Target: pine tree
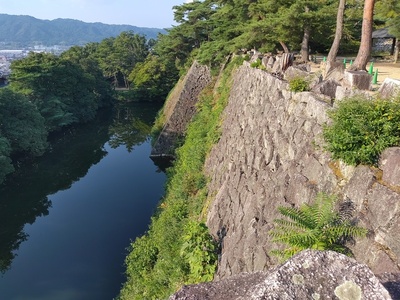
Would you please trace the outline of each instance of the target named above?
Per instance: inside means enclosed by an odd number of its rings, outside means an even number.
[[[356,58],[351,68],[351,69],[356,70],[365,70],[371,53],[372,41],[373,15],[374,10],[375,0],[365,0],[364,5],[363,15],[362,30],[361,41],[358,53]]]

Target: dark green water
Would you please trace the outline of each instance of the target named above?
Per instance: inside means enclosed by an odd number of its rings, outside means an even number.
[[[112,299],[117,295],[124,280],[124,261],[130,241],[147,230],[150,218],[163,194],[165,176],[153,163],[149,158],[150,152],[149,133],[150,127],[159,108],[146,104],[132,104],[115,110],[114,114],[102,112],[97,120],[88,124],[72,129],[61,137],[43,157],[30,164],[23,165],[14,176],[9,179],[4,186],[0,186],[0,269],[4,272],[0,277],[0,299],[11,300],[82,300],[92,300]]]

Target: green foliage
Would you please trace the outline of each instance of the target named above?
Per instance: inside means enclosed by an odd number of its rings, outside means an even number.
[[[216,68],[225,60],[227,56],[243,49],[256,49],[260,51],[275,52],[282,49],[282,45],[288,46],[290,51],[299,50],[306,28],[310,33],[309,45],[314,52],[326,52],[332,43],[336,21],[337,2],[328,0],[311,1],[307,0],[262,0],[256,1],[234,0],[225,0],[219,1],[207,0],[188,3],[174,7],[176,20],[179,24],[168,31],[168,35],[163,35],[160,47],[156,47],[159,55],[169,57],[170,62],[174,60],[179,70],[194,49],[200,49],[196,58],[200,63]],[[359,40],[362,14],[362,2],[353,0],[348,0],[346,7],[346,14],[342,44],[343,49],[354,50]]]
[[[21,94],[16,93],[7,88],[2,88],[0,91],[0,185],[4,180],[6,175],[14,171],[11,159],[11,155],[37,156],[42,155],[47,146],[47,131],[45,127],[44,119],[37,110],[35,106],[25,97]]]
[[[4,180],[6,175],[7,175],[13,172],[14,170],[10,157],[11,149],[8,139],[2,136],[1,131],[0,130],[0,185]],[[0,265],[0,271],[2,270],[1,263]]]
[[[215,242],[208,232],[208,229],[205,224],[194,221],[189,221],[185,228],[183,239],[183,244],[181,250],[181,256],[189,263],[190,269],[190,274],[187,283],[194,283],[207,281],[211,281],[215,272],[218,255],[216,254],[217,246]]]
[[[103,75],[96,61],[90,57],[94,50],[93,45],[89,45],[85,48],[73,47],[59,57],[48,53],[30,53],[26,58],[13,61],[11,65],[12,72],[9,87],[0,89],[0,183],[6,175],[13,171],[10,157],[19,158],[42,155],[47,147],[47,134],[74,123],[84,122],[94,119],[98,109],[111,103],[111,90],[109,84],[104,80]]]
[[[335,210],[335,204],[337,200],[335,196],[319,193],[316,198],[314,204],[303,204],[300,208],[292,207],[279,207],[279,212],[287,218],[275,220],[275,227],[270,233],[274,242],[282,243],[286,245],[285,249],[272,251],[273,254],[285,260],[297,253],[306,249],[327,250],[331,250],[351,256],[351,251],[345,246],[345,242],[354,237],[363,237],[368,233],[366,229],[357,226],[350,220],[341,217],[339,213]]]
[[[261,58],[260,60],[258,57],[258,59],[250,64],[251,67],[260,69],[265,70],[265,68],[262,64]]]
[[[119,299],[139,300],[146,299],[155,299],[153,295],[157,294],[159,289],[157,285],[152,283],[157,280],[154,277],[154,268],[158,255],[158,250],[154,243],[154,239],[148,236],[143,236],[136,239],[134,243],[132,243],[129,254],[126,259],[127,274],[135,274],[135,276],[130,276],[125,284]],[[145,286],[148,289],[144,289]]]
[[[129,88],[129,83],[128,79],[129,75],[138,63],[143,62],[149,53],[149,48],[154,42],[154,40],[148,41],[143,35],[136,34],[132,31],[125,31],[114,37],[110,37],[103,40],[99,43],[90,43],[83,47],[74,47],[67,51],[67,54],[63,53],[62,57],[76,57],[75,52],[81,52],[78,56],[82,63],[85,62],[84,66],[86,66],[85,70],[88,71],[89,67],[95,67],[98,75],[98,70],[101,70],[101,74],[107,78],[114,87],[120,87]]]
[[[178,79],[178,71],[174,63],[170,61],[164,60],[157,56],[153,55],[149,55],[144,62],[137,63],[135,67],[131,72],[128,79],[133,83],[134,87],[139,93],[141,98],[149,101],[154,100],[164,100],[170,90],[171,90]]]
[[[400,3],[395,0],[383,0],[381,1],[377,1],[375,9],[376,13],[376,18],[381,20],[385,22],[385,26],[388,27],[390,33],[396,37],[396,38],[400,38]]]
[[[351,165],[364,164],[373,165],[377,164],[379,157],[383,150],[388,147],[400,145],[400,97],[391,101],[375,99],[371,101],[359,98],[352,98],[342,101],[338,104],[337,108],[329,112],[332,123],[323,127],[323,135],[326,142],[326,149],[331,152],[334,159],[341,159],[346,163]]]
[[[136,64],[144,61],[147,56],[149,52],[147,43],[145,37],[132,32],[123,32],[115,38],[113,45],[112,54],[117,58],[116,71],[122,75],[124,82],[124,86],[129,87],[128,77],[132,70],[136,65]]]
[[[58,130],[64,126],[79,122],[85,122],[91,120],[95,117],[98,108],[104,105],[106,99],[109,95],[109,90],[105,88],[106,82],[100,79],[98,70],[92,61],[86,60],[79,60],[72,56],[67,54],[61,58],[51,54],[41,53],[35,53],[31,52],[26,58],[13,61],[11,65],[12,71],[10,87],[15,91],[23,93],[34,104],[45,119],[47,131],[53,131]]]
[[[198,105],[198,112],[187,130],[185,140],[181,148],[177,150],[174,167],[168,170],[168,179],[165,198],[161,202],[158,212],[153,218],[149,230],[145,236],[136,240],[132,245],[133,250],[126,262],[128,279],[120,293],[119,299],[164,299],[177,290],[184,284],[197,282],[212,279],[215,270],[216,254],[216,247],[205,227],[202,213],[207,197],[207,180],[202,172],[205,159],[213,144],[218,141],[219,135],[220,117],[228,99],[230,87],[230,77],[233,68],[243,61],[235,60],[228,65],[221,79],[220,87],[215,90],[211,87],[204,92]]]
[[[30,156],[40,156],[45,150],[47,146],[47,132],[45,128],[44,119],[37,110],[36,108],[27,98],[20,94],[13,92],[7,88],[0,89],[0,129],[3,136],[3,153],[8,153],[6,140],[7,140],[11,149],[11,153],[18,154],[24,154]]]
[[[301,92],[308,91],[310,90],[309,83],[305,78],[301,77],[296,77],[289,80],[289,89],[294,92]]]

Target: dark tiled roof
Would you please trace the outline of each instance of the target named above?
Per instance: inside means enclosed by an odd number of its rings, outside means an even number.
[[[380,29],[373,31],[372,36],[373,40],[375,38],[393,38],[395,37],[388,32],[388,28],[383,28],[381,29]]]

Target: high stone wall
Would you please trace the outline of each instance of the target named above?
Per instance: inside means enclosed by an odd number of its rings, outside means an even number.
[[[277,207],[284,205],[299,205],[305,202],[311,202],[319,191],[338,194],[341,199],[345,198],[352,202],[356,209],[361,225],[367,227],[371,232],[367,238],[356,242],[352,249],[358,262],[367,264],[377,275],[385,272],[400,273],[400,202],[399,189],[392,184],[387,184],[381,170],[362,166],[353,168],[331,160],[330,155],[322,150],[322,125],[329,121],[326,112],[332,106],[323,101],[324,97],[309,92],[295,93],[288,91],[288,84],[264,71],[252,68],[246,63],[235,73],[228,105],[224,111],[222,136],[211,152],[206,162],[205,170],[211,179],[209,186],[210,194],[213,199],[209,207],[207,224],[212,234],[221,241],[222,249],[216,279],[221,279],[244,272],[250,272],[266,270],[276,265],[277,261],[267,253],[276,246],[270,240],[268,232],[272,227],[274,219],[278,218]]]
[[[183,136],[186,130],[188,125],[196,111],[196,105],[200,93],[211,81],[212,77],[209,68],[194,62],[185,77],[177,85],[171,93],[165,105],[163,113],[164,113],[166,121],[161,133],[160,134],[152,149],[151,156],[154,158],[166,156],[174,156],[175,145],[177,140]]]

